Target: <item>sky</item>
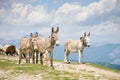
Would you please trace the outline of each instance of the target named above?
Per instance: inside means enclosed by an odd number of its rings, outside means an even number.
[[[89,33],[90,32],[91,33],[90,38],[90,42],[92,46],[96,45],[101,45],[111,43],[120,43],[120,0],[0,0],[0,38],[14,39],[18,39],[20,40],[24,35],[28,35],[32,32],[37,32],[40,34],[45,36],[46,37],[50,36],[52,27],[56,28],[59,27],[59,34],[58,32],[59,37],[59,41],[62,46],[65,42],[65,41],[69,39],[78,40],[82,37],[85,32]]]

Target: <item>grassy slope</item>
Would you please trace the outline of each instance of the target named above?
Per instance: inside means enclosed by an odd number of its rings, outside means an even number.
[[[92,80],[96,80],[96,77],[91,74],[84,72],[86,71],[81,71],[77,73],[75,72],[63,71],[57,70],[53,70],[49,67],[40,65],[41,64],[23,64],[19,65],[15,63],[17,63],[17,61],[13,61],[5,59],[0,59],[0,70],[14,70],[14,73],[11,74],[19,74],[24,73],[29,74],[36,75],[40,74],[41,75],[43,80],[85,80],[83,79]],[[104,69],[103,68],[103,67],[92,64],[87,64],[90,65]],[[104,78],[106,77],[101,76],[103,77],[98,77],[97,80],[99,80],[103,78]],[[108,80],[110,80],[112,79],[106,78]],[[2,77],[3,80],[5,78],[3,77]],[[1,80],[1,78],[0,76],[0,80]],[[109,70],[111,70],[110,68]],[[58,60],[57,61],[58,63]]]
[[[20,65],[16,64],[15,65],[16,61],[12,61],[4,59],[0,59],[0,71],[1,69],[4,70],[15,70],[14,73],[11,74],[19,74],[24,73],[36,75],[41,74],[41,75],[43,79],[44,80],[77,80],[80,78],[78,77],[79,75],[77,72],[76,74],[64,71],[53,70],[49,67],[40,65],[41,64],[22,64]],[[5,78],[2,77],[2,79],[0,76],[0,80]]]
[[[106,70],[114,72],[120,73],[120,70],[111,68],[105,66],[97,65],[99,64],[90,63],[86,63],[87,65],[95,67]],[[61,60],[53,60],[59,62],[64,62]],[[76,65],[78,63],[75,62],[73,62],[71,63]]]
[[[103,66],[96,64],[92,63],[88,63],[88,65],[96,67],[102,69],[114,72],[119,73],[120,73],[120,70],[115,69],[104,66]]]

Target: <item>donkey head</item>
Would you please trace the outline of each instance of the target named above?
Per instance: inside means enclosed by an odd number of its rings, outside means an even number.
[[[90,47],[90,41],[89,37],[90,35],[90,31],[89,34],[85,34],[87,33],[85,31],[83,41],[85,47]]]
[[[54,31],[54,28],[52,26],[52,30],[51,39],[51,44],[56,44],[57,47],[59,45],[58,36],[59,27],[58,26],[56,31]]]
[[[31,37],[30,40],[31,47],[35,50],[37,50],[37,38],[38,34],[37,31],[34,37],[32,33],[31,32],[30,37]]]

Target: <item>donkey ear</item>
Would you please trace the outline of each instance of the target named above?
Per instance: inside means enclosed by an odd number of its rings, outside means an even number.
[[[33,37],[33,35],[34,34],[30,33],[30,37]]]
[[[86,35],[86,31],[84,34],[84,38]]]
[[[36,32],[35,35],[35,37],[38,37],[38,32]]]
[[[90,31],[88,35],[89,37],[90,35]]]
[[[52,32],[54,32],[54,28],[52,26]]]
[[[59,30],[59,27],[57,27],[56,34]]]

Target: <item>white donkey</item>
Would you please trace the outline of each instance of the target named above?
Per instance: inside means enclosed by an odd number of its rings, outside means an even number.
[[[64,60],[66,63],[70,63],[68,57],[70,53],[70,52],[77,53],[78,51],[78,63],[82,63],[80,62],[81,61],[80,57],[81,59],[81,53],[82,55],[82,62],[83,64],[84,62],[84,52],[83,54],[84,47],[90,47],[90,39],[89,41],[90,31],[88,35],[87,35],[85,31],[84,36],[85,37],[81,37],[80,40],[70,40],[66,41],[65,46]]]

